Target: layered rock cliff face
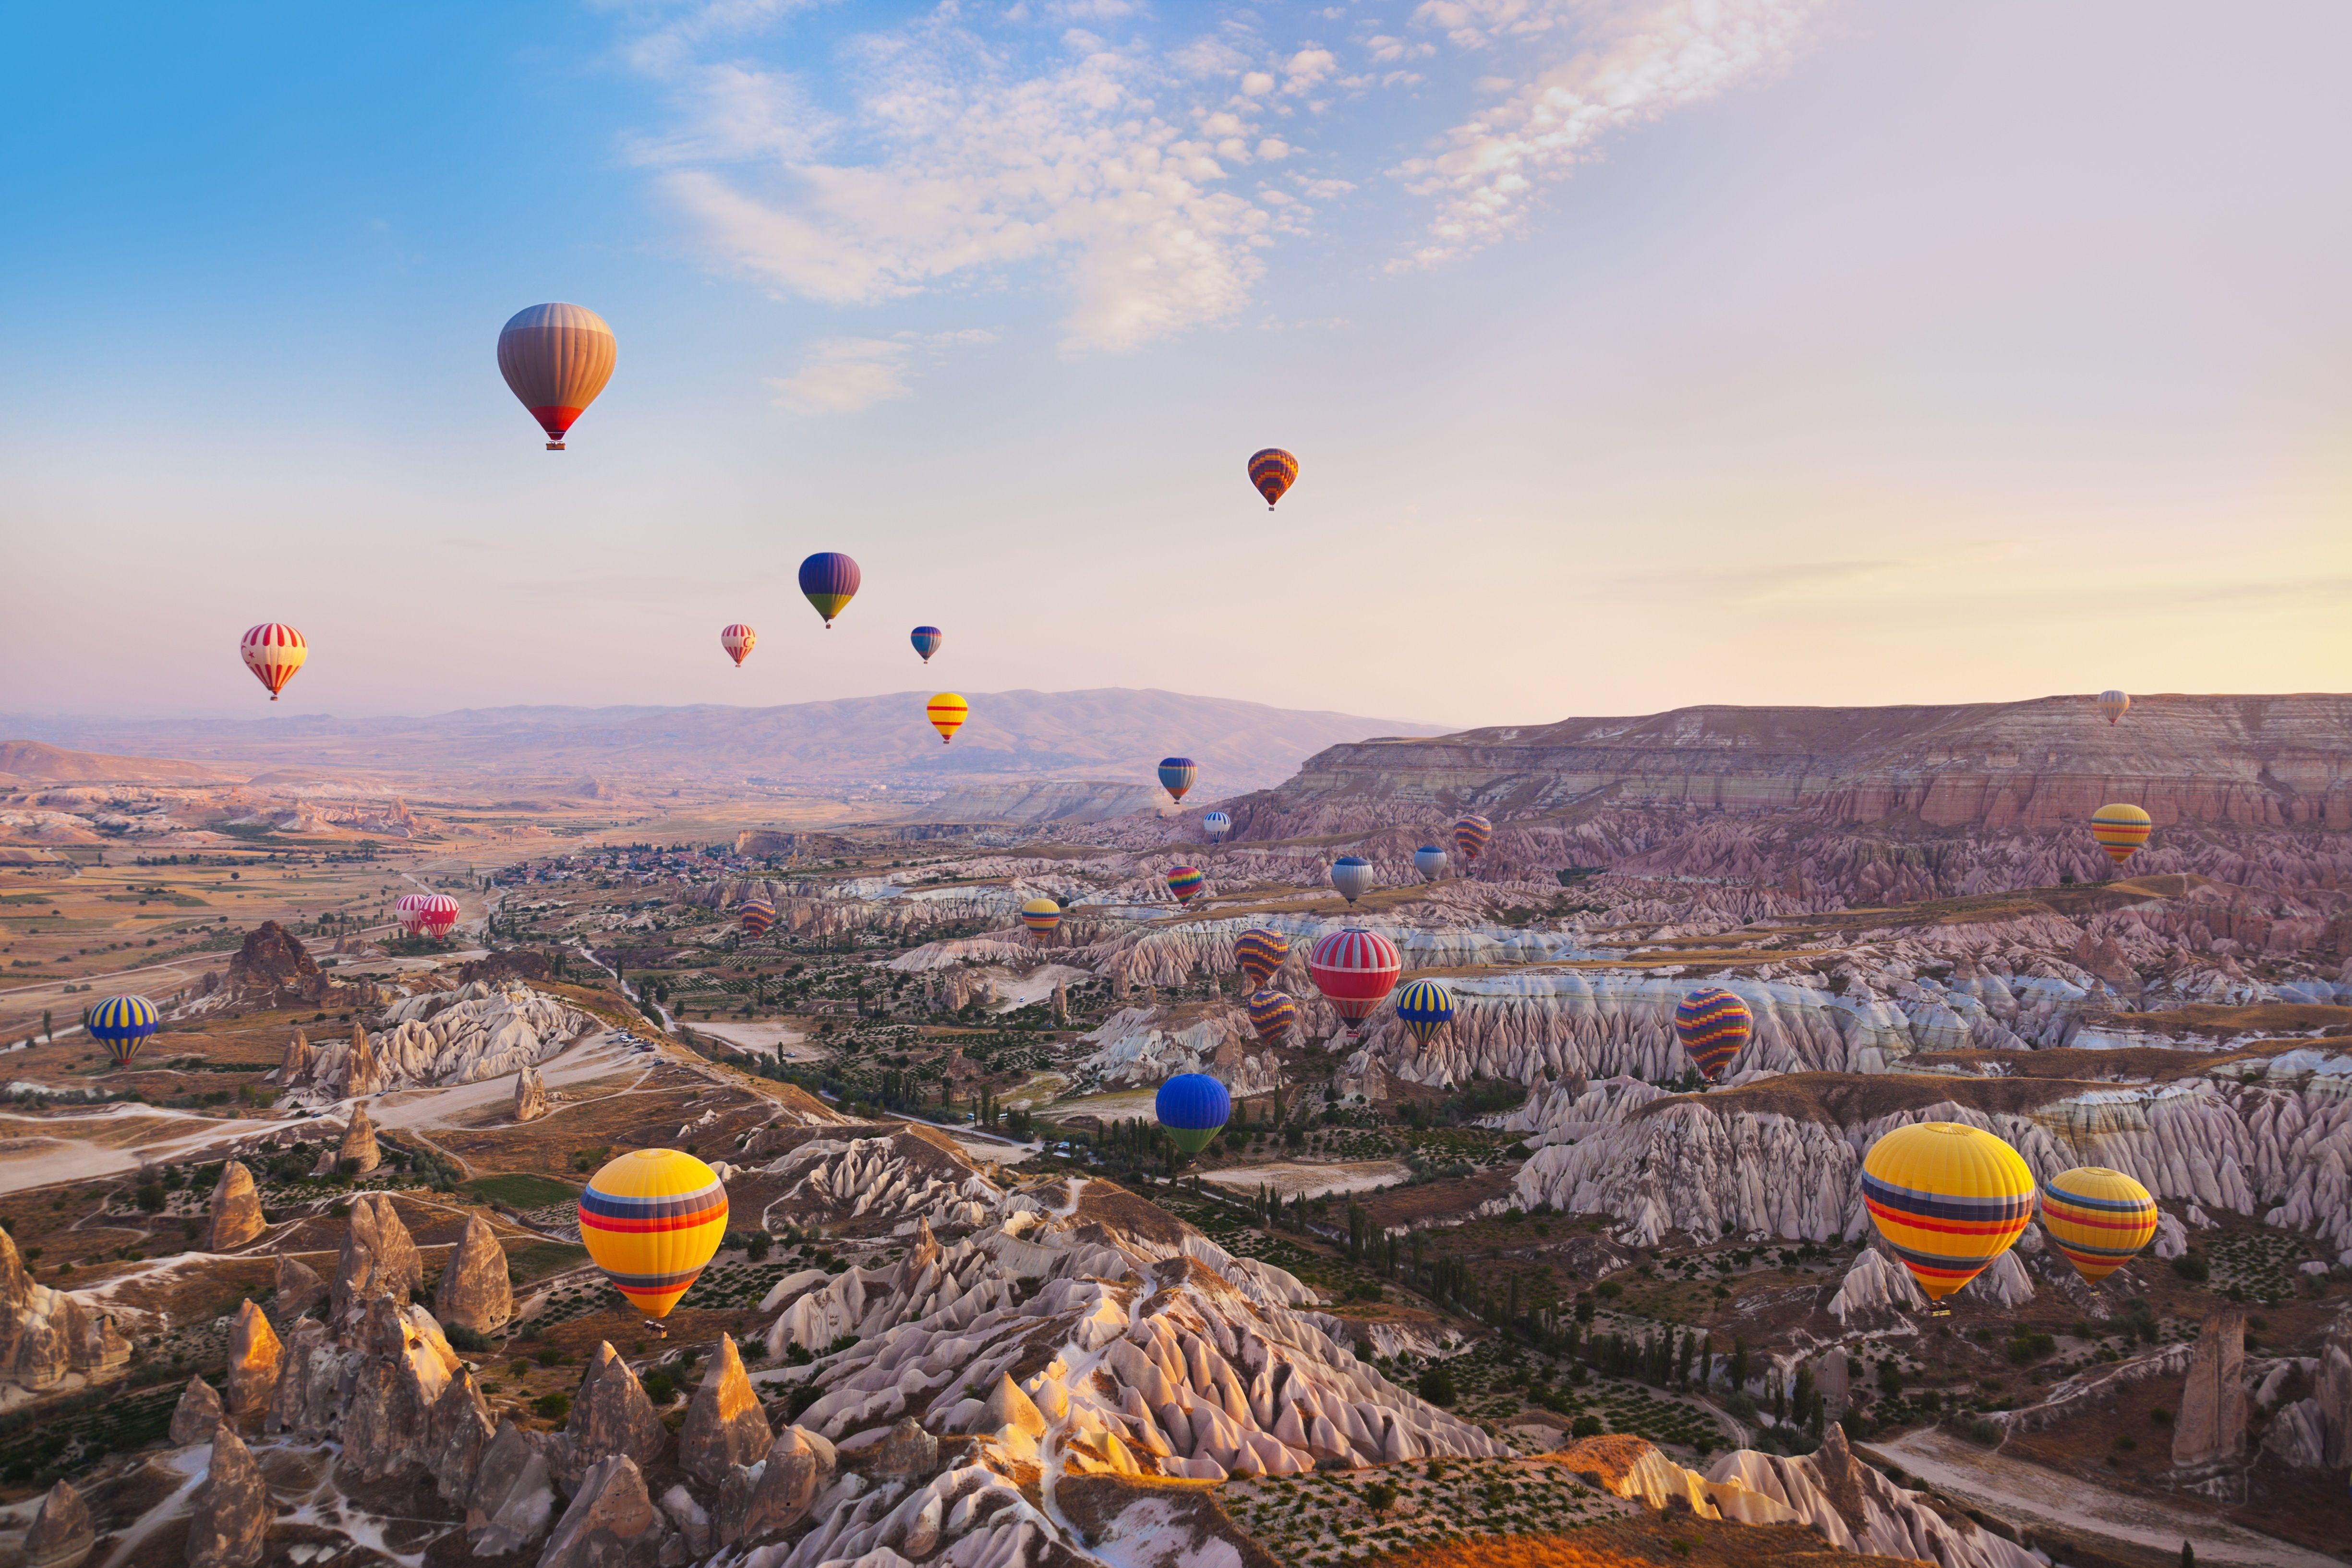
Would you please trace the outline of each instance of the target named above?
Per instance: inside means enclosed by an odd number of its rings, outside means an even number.
[[[33,1390],[49,1389],[74,1373],[96,1381],[118,1374],[129,1361],[131,1345],[116,1329],[113,1316],[80,1296],[55,1290],[31,1279],[11,1237],[0,1230],[0,1378]]]
[[[469,983],[457,989],[409,996],[385,1010],[377,1033],[358,1032],[353,1042],[333,1044],[310,1051],[302,1061],[289,1053],[281,1087],[298,1104],[326,1105],[349,1097],[424,1086],[469,1083],[512,1074],[553,1057],[573,1039],[603,1026],[593,1016],[517,981]]]

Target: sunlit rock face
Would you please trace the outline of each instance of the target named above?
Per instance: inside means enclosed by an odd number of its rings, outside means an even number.
[[[131,1346],[116,1328],[112,1315],[83,1296],[56,1290],[32,1280],[11,1236],[0,1230],[0,1378],[35,1391],[49,1389],[77,1373],[95,1382],[116,1376],[129,1362]]]

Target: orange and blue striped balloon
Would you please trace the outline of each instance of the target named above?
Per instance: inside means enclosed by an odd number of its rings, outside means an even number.
[[[1062,908],[1055,899],[1041,897],[1025,901],[1021,907],[1020,917],[1024,926],[1031,935],[1042,942],[1055,932],[1063,919]]]
[[[1280,932],[1265,928],[1253,928],[1244,931],[1235,941],[1235,957],[1238,967],[1259,987],[1265,986],[1286,960],[1289,950],[1287,941]]]
[[[1940,1300],[1966,1285],[2018,1239],[2034,1208],[2036,1184],[2023,1159],[2009,1144],[1990,1132],[1964,1124],[1939,1121],[1911,1124],[1885,1133],[1864,1158],[1861,1187],[1874,1225],[1931,1300]]]
[[[1460,818],[1454,826],[1453,837],[1456,848],[1465,859],[1474,862],[1488,843],[1492,834],[1492,823],[1483,816],[1473,814]]]
[[[1268,1046],[1280,1045],[1287,1036],[1297,1020],[1297,1011],[1294,999],[1283,992],[1260,988],[1246,1000],[1245,1008],[1250,1021],[1261,1042]]]
[[[1449,1022],[1454,1011],[1450,993],[1439,983],[1423,979],[1411,983],[1398,994],[1395,1012],[1420,1046],[1426,1047],[1437,1031]]]
[[[1294,456],[1286,450],[1278,448],[1265,448],[1254,453],[1247,463],[1250,481],[1266,501],[1271,511],[1297,477],[1298,464]]]
[[[725,1191],[714,1170],[691,1155],[677,1150],[655,1149],[627,1152],[601,1168],[577,1204],[582,1238],[593,1259],[625,1297],[649,1319],[664,1318],[708,1265],[724,1234],[730,1209]]]
[[[2152,819],[2147,812],[2135,805],[2118,803],[2102,806],[2090,818],[2094,838],[2119,868],[2148,837],[2152,830]]]
[[[2053,1177],[2041,1191],[2042,1223],[2053,1244],[2085,1280],[2095,1284],[2141,1251],[2156,1234],[2159,1211],[2146,1186],[2126,1173],[2106,1167],[2079,1167]]]
[[[751,900],[745,902],[739,910],[739,918],[743,928],[754,939],[763,937],[773,926],[776,917],[775,906],[764,900]]]
[[[911,645],[926,664],[943,644],[943,634],[937,626],[919,626],[912,629],[910,636]]]
[[[1197,764],[1190,757],[1171,756],[1162,759],[1158,765],[1157,775],[1160,783],[1174,800],[1181,801],[1184,794],[1192,786],[1197,775]]]
[[[1199,868],[1189,866],[1179,866],[1171,868],[1166,875],[1166,880],[1171,893],[1181,905],[1189,904],[1202,889],[1205,880],[1204,875]]]
[[[90,1037],[103,1043],[117,1065],[127,1068],[147,1040],[160,1026],[160,1011],[145,997],[133,995],[117,995],[98,1004],[89,1013],[84,1026]]]
[[[1735,994],[1718,987],[1706,987],[1685,996],[1675,1010],[1674,1026],[1680,1043],[1700,1071],[1711,1081],[1719,1081],[1727,1068],[1752,1036],[1753,1017],[1746,1004]]]

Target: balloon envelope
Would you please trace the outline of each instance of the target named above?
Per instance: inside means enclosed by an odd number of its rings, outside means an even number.
[[[1475,861],[1488,842],[1492,833],[1492,824],[1486,816],[1473,814],[1465,816],[1457,821],[1453,829],[1454,841],[1456,848],[1467,860]]]
[[[1396,1013],[1420,1046],[1427,1047],[1435,1034],[1450,1021],[1454,1010],[1450,994],[1442,984],[1431,980],[1418,980],[1407,985],[1398,995]]]
[[[160,1027],[160,1012],[146,997],[120,994],[100,1003],[89,1012],[85,1026],[89,1035],[104,1045],[118,1066],[128,1066],[144,1043]]]
[[[845,552],[824,552],[809,555],[801,564],[798,574],[798,586],[823,618],[827,627],[849,603],[860,587],[862,578],[857,563]]]
[[[1394,945],[1378,933],[1349,927],[1320,937],[1310,951],[1308,967],[1310,978],[1353,1033],[1358,1031],[1393,987],[1402,969],[1401,958]]]
[[[1425,880],[1433,881],[1443,874],[1448,863],[1446,852],[1439,847],[1425,845],[1416,849],[1413,858],[1415,871],[1423,876]]]
[[[269,692],[273,702],[307,658],[307,642],[297,629],[280,623],[268,623],[250,628],[241,640],[240,652],[245,663]]]
[[[1892,1130],[1875,1142],[1864,1159],[1862,1185],[1866,1205],[1876,1228],[1931,1300],[1939,1300],[1961,1288],[2014,1243],[2026,1226],[2034,1206],[2035,1183],[2023,1159],[2004,1141],[1974,1126],[1941,1121],[1918,1123]]]
[[[2152,830],[2152,820],[2148,813],[2137,805],[2119,803],[2103,806],[2089,819],[2095,839],[2116,864],[2120,867],[2148,837]]]
[[[2113,727],[2127,711],[2133,700],[2127,694],[2118,689],[2110,689],[2098,694],[2095,700],[2099,710]]]
[[[1205,880],[1204,873],[1191,866],[1178,866],[1170,869],[1165,878],[1171,893],[1180,904],[1189,904],[1202,889]]]
[[[1289,950],[1287,941],[1280,932],[1266,928],[1253,928],[1242,933],[1235,941],[1235,959],[1240,969],[1258,986],[1265,986],[1286,958]]]
[[[1265,500],[1270,511],[1296,480],[1298,471],[1297,460],[1288,451],[1278,448],[1265,448],[1254,453],[1248,461],[1248,474],[1251,483]]]
[[[722,647],[739,668],[756,643],[756,631],[746,624],[733,623],[721,629],[720,639]]]
[[[628,1300],[648,1318],[664,1318],[706,1267],[724,1235],[729,1211],[725,1190],[714,1170],[691,1155],[676,1150],[650,1149],[625,1153],[601,1168],[582,1194],[577,1207],[582,1238],[592,1258]]]
[[[1264,1045],[1278,1045],[1286,1037],[1297,1016],[1297,1005],[1290,996],[1282,992],[1262,988],[1252,994],[1244,1005],[1251,1025]]]
[[[594,311],[569,303],[548,303],[527,308],[509,320],[498,339],[498,362],[509,387],[545,430],[548,450],[563,450],[567,432],[608,383],[616,362],[616,341],[608,325]]]
[[[755,939],[764,936],[773,926],[777,913],[772,902],[764,900],[750,900],[739,909],[739,919],[743,928]]]
[[[943,643],[943,635],[938,626],[918,626],[910,635],[911,645],[926,664]]]
[[[1224,1084],[1206,1074],[1188,1073],[1170,1078],[1161,1085],[1156,1097],[1155,1110],[1159,1121],[1175,1145],[1191,1154],[1198,1154],[1224,1125],[1230,1114],[1230,1098]]]
[[[1193,784],[1197,775],[1197,766],[1191,758],[1178,756],[1162,758],[1158,766],[1159,782],[1173,799],[1180,801]]]
[[[1708,986],[1685,995],[1675,1008],[1674,1025],[1678,1039],[1698,1069],[1711,1081],[1719,1081],[1727,1067],[1752,1036],[1753,1017],[1748,1006],[1737,994],[1721,988]]]
[[[2089,1166],[2072,1169],[2052,1178],[2042,1189],[2040,1205],[2042,1225],[2053,1244],[2086,1281],[2095,1283],[2145,1248],[2158,1228],[2158,1208],[2148,1190],[2133,1177],[2110,1168]]]
[[[969,705],[961,695],[950,692],[935,694],[927,706],[927,717],[942,740],[943,744],[951,742],[952,736],[968,717]]]
[[[1021,907],[1020,913],[1024,925],[1032,935],[1041,941],[1051,936],[1063,919],[1061,907],[1054,899],[1042,897],[1026,900]]]
[[[1202,817],[1202,826],[1205,835],[1212,843],[1222,842],[1230,832],[1232,825],[1230,816],[1223,811],[1210,811]]]
[[[438,940],[453,929],[461,913],[457,900],[442,893],[414,892],[402,896],[394,904],[395,915],[406,934]]]
[[[1344,857],[1334,862],[1329,874],[1331,883],[1351,905],[1374,885],[1374,871],[1370,862],[1358,857]]]

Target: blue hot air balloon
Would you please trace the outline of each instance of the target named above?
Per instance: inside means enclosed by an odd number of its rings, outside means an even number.
[[[824,552],[809,555],[799,566],[798,585],[824,620],[826,629],[852,599],[861,585],[862,576],[856,563],[844,552]]]
[[[1231,831],[1232,822],[1229,815],[1223,811],[1213,810],[1205,814],[1202,819],[1202,826],[1208,839],[1213,843],[1222,842]]]
[[[1333,885],[1351,905],[1374,885],[1374,871],[1370,862],[1360,857],[1343,857],[1333,864],[1330,872],[1330,879]]]
[[[1436,1032],[1449,1023],[1454,1010],[1450,994],[1442,984],[1431,980],[1418,980],[1406,986],[1397,996],[1396,1013],[1418,1043],[1426,1047]]]
[[[1413,857],[1413,868],[1427,880],[1433,882],[1440,878],[1445,870],[1449,858],[1444,848],[1432,845],[1425,845],[1417,848]]]
[[[104,1044],[119,1067],[128,1067],[146,1040],[160,1027],[160,1012],[152,1003],[141,995],[117,995],[97,1005],[86,1016],[87,1034]]]
[[[910,634],[911,644],[926,665],[943,643],[943,634],[937,626],[919,626]]]
[[[1194,783],[1198,772],[1196,763],[1189,757],[1171,756],[1161,760],[1158,766],[1158,780],[1174,800],[1180,801]]]
[[[1160,1123],[1178,1147],[1192,1154],[1198,1154],[1225,1124],[1231,1110],[1230,1096],[1223,1083],[1205,1074],[1189,1073],[1171,1077],[1162,1084],[1156,1096],[1155,1111]]]

